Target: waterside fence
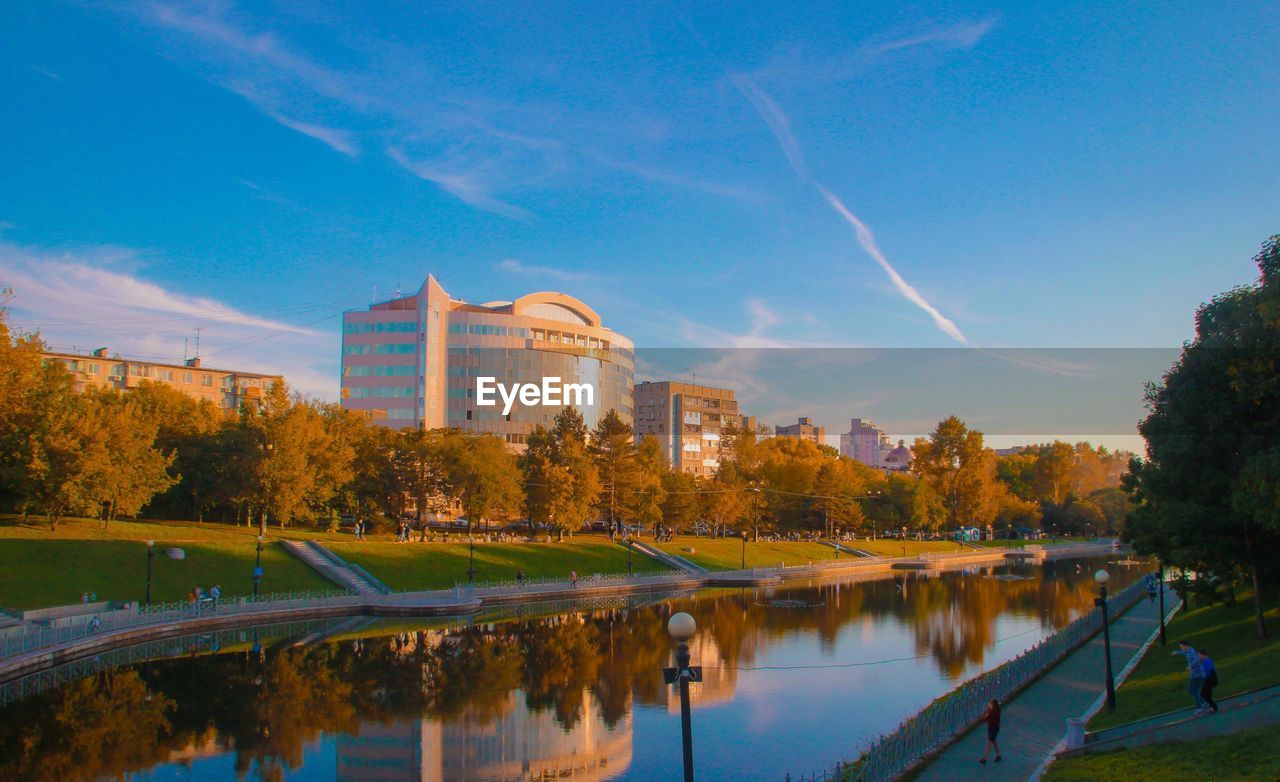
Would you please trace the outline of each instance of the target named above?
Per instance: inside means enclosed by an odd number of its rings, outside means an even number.
[[[857,761],[838,762],[831,768],[797,776],[786,775],[787,782],[887,782],[898,778],[944,747],[972,726],[992,699],[1003,701],[1036,679],[1045,671],[1102,629],[1101,611],[1092,610],[1012,660],[978,676],[938,699],[890,732],[877,739]],[[1113,620],[1147,594],[1143,581],[1137,581],[1109,598],[1108,604]]]

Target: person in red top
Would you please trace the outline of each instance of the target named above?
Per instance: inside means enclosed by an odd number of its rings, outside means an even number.
[[[982,718],[986,722],[987,734],[987,744],[983,756],[977,761],[981,764],[986,764],[988,755],[994,747],[995,753],[995,762],[1001,762],[1002,758],[997,741],[998,734],[1000,729],[1001,707],[997,700],[993,699],[986,708]]]

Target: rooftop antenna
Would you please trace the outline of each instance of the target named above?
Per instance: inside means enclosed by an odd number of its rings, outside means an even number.
[[[373,296],[372,303],[377,303],[378,300],[377,295],[377,287],[375,284],[373,287]]]
[[[188,360],[189,356],[188,354],[189,338],[184,338],[184,358],[183,356],[184,364]]]
[[[196,335],[195,340],[195,358],[200,358],[200,340],[201,332],[204,330],[203,327],[196,327],[195,330]]]
[[[401,287],[399,282],[397,282],[394,295],[394,298],[401,298]]]
[[[696,373],[692,368],[686,367],[688,368],[682,368],[682,371],[690,373],[691,377],[690,385],[696,385]]]

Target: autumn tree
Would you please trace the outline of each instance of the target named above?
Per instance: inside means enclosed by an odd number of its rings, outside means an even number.
[[[989,522],[994,515],[995,469],[994,455],[984,447],[982,433],[968,428],[959,418],[951,416],[942,421],[927,438],[918,439],[913,446],[912,469],[942,498],[947,526],[953,528],[969,524],[981,525]]]

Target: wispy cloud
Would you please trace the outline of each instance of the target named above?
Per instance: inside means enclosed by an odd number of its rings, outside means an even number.
[[[525,220],[533,216],[528,210],[497,198],[491,191],[485,179],[474,170],[446,170],[433,163],[412,160],[400,149],[394,147],[388,150],[389,156],[413,175],[434,184],[474,207],[514,219]]]
[[[866,48],[867,54],[878,55],[893,51],[922,46],[930,46],[942,48],[968,48],[977,44],[991,29],[998,19],[993,16],[982,20],[961,22],[956,24],[933,26],[915,34],[870,44]]]
[[[967,345],[967,340],[958,327],[911,286],[889,262],[879,247],[870,229],[833,193],[811,173],[801,147],[792,131],[790,119],[775,100],[745,74],[728,72],[730,81],[748,101],[775,137],[784,155],[799,178],[804,182],[815,188],[834,212],[851,225],[862,248],[885,272],[900,295],[927,313],[939,329],[958,342]]]
[[[278,112],[266,111],[267,116],[286,127],[307,136],[320,141],[333,149],[349,156],[354,157],[360,153],[352,133],[339,129],[326,127],[288,118]]]
[[[279,310],[302,323],[252,313],[217,300],[173,291],[146,279],[137,271],[147,260],[129,248],[103,247],[52,249],[19,244],[0,238],[0,284],[14,288],[13,322],[24,330],[39,331],[49,345],[62,349],[107,346],[120,354],[179,361],[198,327],[202,330],[206,355],[219,355],[219,362],[248,370],[284,374],[291,384],[304,393],[332,399],[337,371],[328,357],[336,354],[336,339],[317,324],[341,312],[341,303],[282,306]]]
[[[571,272],[549,267],[524,263],[517,259],[509,258],[503,260],[496,264],[497,268],[503,271],[516,274],[554,279],[565,282],[589,280],[594,276],[589,274],[578,272]]]

